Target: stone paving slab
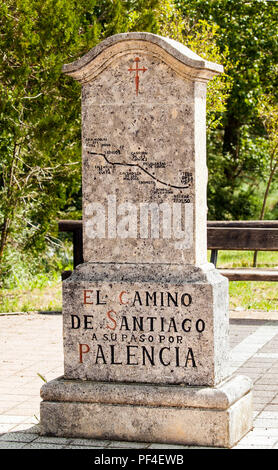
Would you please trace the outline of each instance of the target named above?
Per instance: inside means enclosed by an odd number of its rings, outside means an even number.
[[[178,446],[153,443],[120,442],[88,439],[76,439],[39,436],[40,389],[45,380],[49,381],[63,374],[62,323],[61,315],[42,314],[33,313],[17,315],[0,315],[0,449],[153,449],[197,449],[193,446]],[[250,320],[248,311],[248,318],[235,318],[234,314],[230,320],[231,372],[236,375],[241,374],[249,376],[254,381],[254,428],[232,449],[278,449],[278,320],[275,322],[273,311],[270,319]]]

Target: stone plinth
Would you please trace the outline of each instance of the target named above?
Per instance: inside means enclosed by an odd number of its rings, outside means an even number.
[[[227,280],[210,264],[198,268],[178,265],[85,263],[77,268],[69,279],[63,282],[63,294],[64,306],[63,310],[65,363],[64,370],[65,378],[101,381],[116,381],[200,385],[215,385],[227,377],[228,349],[228,325]]]
[[[116,440],[150,442],[191,445],[224,447],[229,448],[236,444],[249,430],[252,425],[252,403],[251,380],[243,376],[238,376],[215,387],[195,387],[136,384],[97,382],[73,380],[57,379],[44,385],[41,390],[43,401],[41,405],[41,423],[44,433],[48,435]]]

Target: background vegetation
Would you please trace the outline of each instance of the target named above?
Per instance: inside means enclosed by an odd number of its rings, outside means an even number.
[[[225,74],[212,80],[209,86],[207,118],[209,181],[208,190],[209,219],[276,219],[278,215],[278,180],[277,176],[278,156],[277,56],[278,2],[262,0],[239,2],[235,0],[13,0],[3,0],[0,5],[0,275],[2,303],[8,302],[10,289],[42,288],[58,282],[61,270],[70,268],[72,262],[68,236],[58,233],[57,220],[81,218],[81,158],[80,85],[61,73],[62,65],[73,61],[109,35],[129,31],[147,31],[177,39],[202,56],[224,65]],[[272,264],[277,265],[278,261],[272,258]]]

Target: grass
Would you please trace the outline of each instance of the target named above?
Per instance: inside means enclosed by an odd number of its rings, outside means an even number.
[[[232,281],[229,283],[230,305],[230,309],[239,309],[250,310],[248,309],[256,310],[271,311],[278,310],[278,291],[276,282],[268,282],[246,281]]]
[[[278,293],[277,282],[240,281],[229,281],[230,309],[242,309],[246,310],[250,309],[268,311],[278,310]],[[217,266],[219,268],[248,268],[252,267],[253,259],[253,252],[249,251],[220,251],[218,255]],[[278,252],[258,252],[257,267],[260,268],[278,268]],[[208,260],[210,257],[210,252],[208,252]]]
[[[240,267],[245,268],[252,267],[253,261],[253,251],[219,251],[217,263],[217,267],[226,268],[233,268]],[[278,253],[273,251],[271,252],[258,252],[257,261],[257,268],[273,268],[278,267]],[[210,257],[210,250],[208,253],[208,260]]]
[[[20,288],[8,289],[2,289],[0,293],[0,312],[21,312],[44,311],[60,311],[62,308],[62,297],[61,288],[62,284],[61,281],[53,281],[52,285],[43,286],[39,288],[34,288],[24,289]]]
[[[12,289],[4,289],[0,290],[0,312],[21,312],[44,311],[62,311],[62,286],[60,272],[53,272],[52,276],[41,274],[36,276],[30,281]],[[229,284],[230,304],[230,309],[252,309],[268,311],[278,310],[278,290],[276,282],[231,281]],[[252,267],[253,256],[253,252],[225,251],[219,251],[217,268]],[[258,252],[258,258],[257,267],[262,268],[273,268],[278,267],[278,252]],[[208,252],[208,259],[210,259],[210,252]]]
[[[62,307],[62,292],[61,271],[72,269],[72,242],[65,241],[58,249],[50,249],[44,253],[40,257],[28,256],[28,253],[23,253],[18,260],[18,253],[11,250],[7,252],[7,256],[5,268],[5,275],[1,277],[2,287],[0,290],[0,313],[17,312],[48,311],[61,311]]]

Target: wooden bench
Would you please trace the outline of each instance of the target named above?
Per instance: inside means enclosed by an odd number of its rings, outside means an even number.
[[[208,249],[212,250],[210,261],[217,265],[218,250],[257,251],[278,251],[278,221],[208,221],[207,226]],[[218,270],[232,281],[278,281],[278,260],[277,263],[277,269],[244,268],[222,269]]]
[[[219,250],[268,251],[278,251],[278,221],[208,221],[207,226],[207,231],[208,249],[212,251],[210,260],[216,267],[218,252]],[[218,270],[232,281],[278,281],[278,265],[276,269],[245,268],[221,269]],[[82,220],[61,220],[58,225],[61,232],[73,232],[73,263],[74,267],[83,262]],[[71,271],[65,271],[61,274],[63,280],[70,276]]]

